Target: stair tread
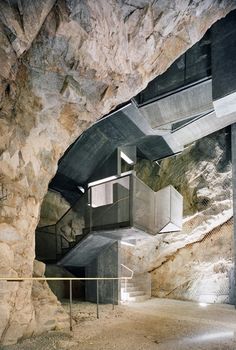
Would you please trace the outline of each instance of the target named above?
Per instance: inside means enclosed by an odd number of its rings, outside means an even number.
[[[131,287],[128,287],[124,288],[126,287],[121,287],[122,290],[123,288],[123,290],[128,292],[131,291],[141,290],[143,289],[137,286],[129,286]]]
[[[139,296],[129,297],[128,302],[139,302],[144,301],[150,298],[146,295],[143,295]]]
[[[129,297],[137,296],[141,296],[145,295],[145,292],[141,290],[137,291],[135,291],[127,293],[129,294]]]
[[[121,283],[121,294],[123,295],[122,300],[124,302],[130,302],[132,303],[145,301],[145,300],[149,299],[149,295],[146,294],[146,289],[142,283],[141,284],[139,280],[136,281],[135,278],[131,280],[122,280]]]
[[[121,283],[122,288],[123,287],[127,286],[128,287],[140,286],[140,283],[131,282],[127,282],[125,285],[125,283]]]

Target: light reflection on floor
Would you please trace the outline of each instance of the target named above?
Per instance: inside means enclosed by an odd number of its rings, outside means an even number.
[[[188,338],[181,340],[185,343],[193,343],[206,342],[223,339],[228,338],[233,338],[234,336],[234,332],[232,331],[223,331],[221,332],[207,333]]]
[[[206,303],[200,302],[198,305],[201,307],[207,307],[209,305]]]
[[[176,301],[177,300],[157,299],[153,299],[145,304],[145,310],[142,311],[143,312],[161,317],[165,317],[169,319],[171,323],[176,322],[176,328],[169,327],[169,331],[164,333],[157,331],[155,335],[154,332],[149,338],[156,344],[158,344],[158,350],[228,350],[236,350],[236,311],[232,305],[221,305],[205,303],[201,302],[197,303]],[[179,327],[181,323],[184,330],[184,324],[192,326],[185,332],[183,331]],[[136,305],[133,307],[140,311],[142,306]]]
[[[176,349],[174,350],[197,349],[208,349],[208,346],[215,344],[221,345],[223,346],[219,348],[224,350],[224,341],[232,339],[233,340],[235,336],[235,332],[233,331],[221,331],[223,332],[205,333],[199,334],[195,336],[188,337],[184,337],[179,339],[173,339],[169,341],[155,342],[159,345],[158,350],[169,350]],[[200,346],[196,348],[197,344],[198,345]]]

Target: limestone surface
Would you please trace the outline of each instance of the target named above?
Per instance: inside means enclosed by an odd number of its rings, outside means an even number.
[[[152,281],[152,296],[165,297],[202,302],[223,303],[232,303],[233,279],[233,233],[232,170],[230,150],[230,135],[223,130],[198,141],[185,150],[181,155],[162,161],[160,166],[151,164],[145,161],[140,162],[136,168],[138,176],[157,190],[171,183],[184,197],[184,220],[182,232],[162,234],[138,243],[136,247],[122,246],[123,262],[137,273],[150,272]]]
[[[69,203],[58,193],[56,192],[48,191],[43,200],[40,213],[40,220],[38,224],[39,227],[56,224],[59,219],[63,216],[70,207]]]
[[[171,0],[159,1],[143,0],[136,1],[128,0],[57,0],[20,1],[10,0],[0,2],[0,136],[0,230],[1,256],[0,276],[25,277],[32,276],[35,244],[34,234],[39,218],[40,207],[47,190],[49,182],[57,170],[57,162],[69,145],[93,122],[119,104],[132,97],[145,87],[150,80],[167,69],[173,61],[203,36],[206,31],[213,23],[236,7],[235,0]],[[39,333],[50,328],[45,317],[35,318],[41,302],[34,303],[32,299],[32,282],[10,283],[2,281],[0,286],[1,300],[0,341],[7,344],[29,335],[29,327],[35,317],[34,330]]]

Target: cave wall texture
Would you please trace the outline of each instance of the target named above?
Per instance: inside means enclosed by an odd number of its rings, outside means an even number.
[[[0,84],[0,171],[1,191],[0,214],[0,276],[32,276],[34,256],[34,232],[39,218],[40,206],[47,189],[48,183],[56,172],[58,160],[66,149],[91,123],[143,89],[149,81],[162,72],[180,55],[201,38],[208,28],[217,20],[236,7],[235,1],[225,0],[162,0],[154,1],[148,0],[128,1],[120,0],[61,0],[17,1],[10,0],[0,2],[0,57],[1,61]],[[40,298],[31,282],[11,283],[0,281],[0,342],[7,344],[15,342],[19,339],[45,330],[45,323],[50,328],[50,320],[39,321],[40,310],[38,301]],[[40,302],[46,304],[49,297],[45,292]],[[56,328],[57,324],[52,323],[51,328]],[[55,313],[58,308],[55,301]],[[41,295],[40,287],[36,290]]]
[[[184,205],[184,215],[183,228],[181,232],[161,234],[146,241],[141,241],[134,247],[122,246],[123,262],[137,273],[150,272],[152,283],[152,295],[158,297],[165,297],[186,300],[192,300],[200,302],[232,303],[233,295],[233,215],[232,190],[232,171],[230,133],[222,130],[198,141],[187,148],[180,155],[162,161],[159,165],[142,160],[136,166],[137,175],[154,189],[157,190],[171,184],[183,195]]]
[[[49,225],[54,225],[67,211],[70,207],[70,205],[58,192],[48,191],[44,198],[41,206],[40,215],[40,219],[37,227],[41,227]]]

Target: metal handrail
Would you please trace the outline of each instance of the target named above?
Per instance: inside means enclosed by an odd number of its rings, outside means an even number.
[[[131,276],[129,277],[122,277],[122,279],[132,279],[134,274],[134,271],[126,266],[127,265],[121,264],[121,266],[128,270],[130,273],[131,271]]]
[[[0,277],[0,281],[4,280],[8,282],[13,282],[34,281],[69,281],[69,295],[70,305],[69,310],[70,320],[69,318],[70,326],[70,331],[74,330],[73,329],[72,320],[72,281],[80,280],[81,281],[96,281],[97,290],[96,293],[96,307],[97,319],[99,319],[99,281],[102,280],[111,280],[112,282],[112,308],[114,311],[114,304],[115,306],[114,297],[114,281],[117,280],[122,280],[122,279],[126,281],[132,279],[133,275],[133,273],[132,273],[130,277],[92,277],[88,278],[84,277],[85,278],[75,277],[26,277],[22,278],[12,277]],[[133,271],[124,265],[120,264],[128,270],[133,272]]]
[[[133,275],[132,276],[126,277],[87,277],[89,278],[84,277],[80,278],[81,277],[0,277],[0,280],[11,282],[15,282],[30,281],[30,280],[34,281],[46,281],[67,280],[73,280],[71,281],[78,280],[84,281],[93,280],[117,280],[128,279],[126,280],[132,279]]]
[[[132,279],[134,274],[134,271],[126,266],[127,265],[121,264],[122,268],[123,267],[130,272],[131,272],[131,275],[128,279],[127,277],[122,279],[126,280],[125,281],[125,292],[127,292],[127,280]]]
[[[38,277],[0,277],[0,280],[11,281],[15,282],[20,281],[18,282],[27,281],[31,281],[29,280],[36,281],[49,281],[64,280],[62,281],[71,280],[79,280],[83,281],[94,280],[120,280],[125,279],[129,280],[133,278],[134,271],[125,265],[123,264],[119,264],[123,267],[130,272],[131,272],[131,276],[113,277],[44,277],[46,276]]]

